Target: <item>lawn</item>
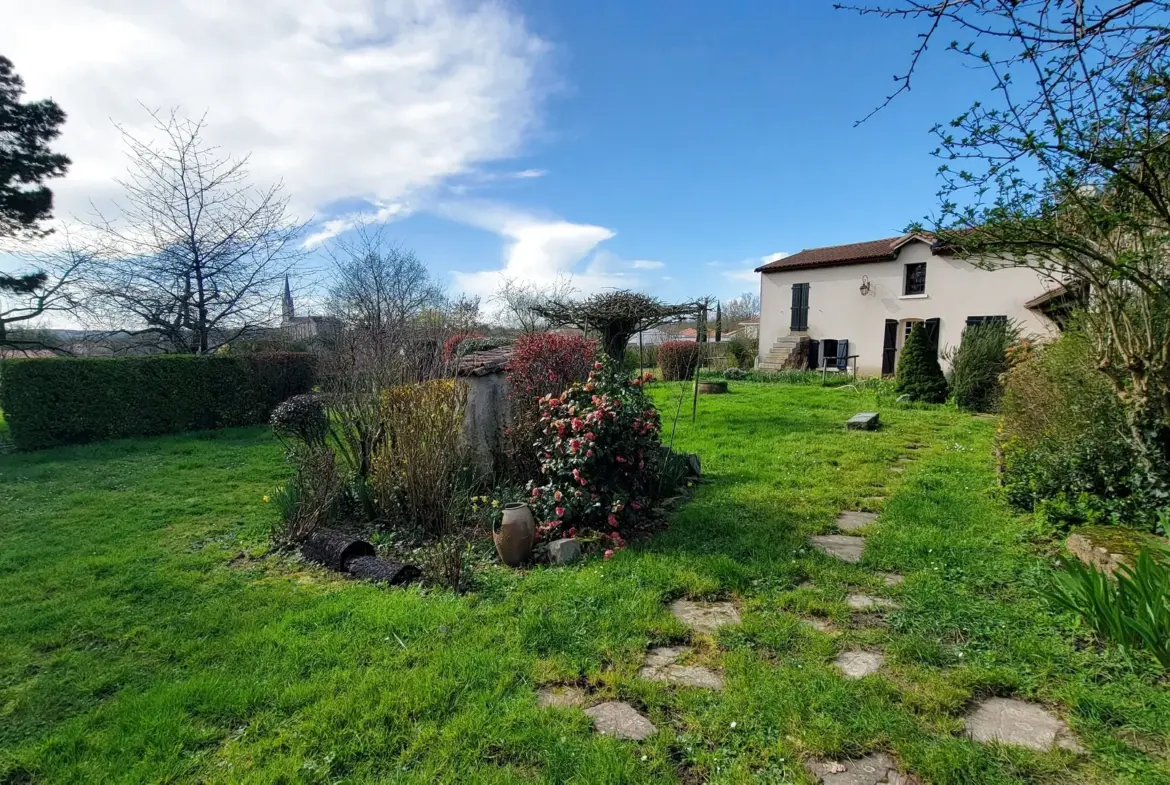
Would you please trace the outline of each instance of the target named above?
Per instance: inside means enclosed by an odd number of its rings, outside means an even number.
[[[469,595],[360,585],[266,552],[266,529],[276,512],[261,500],[286,474],[277,443],[260,428],[137,440],[0,457],[0,782],[384,782],[429,783],[803,782],[802,759],[885,750],[929,783],[1170,782],[1170,694],[1147,661],[1132,662],[1075,630],[1040,597],[1055,547],[1030,519],[1011,515],[995,498],[990,446],[994,424],[943,408],[905,410],[856,390],[733,382],[731,395],[703,397],[697,425],[680,420],[676,444],[702,456],[707,481],[655,539],[585,566],[517,572],[490,567]],[[974,698],[1008,694],[1044,703],[1068,720],[1087,754],[984,745],[962,738],[962,716]],[[597,736],[580,709],[538,709],[535,690],[543,684],[571,682],[638,707],[660,730],[641,744]],[[723,693],[671,687],[636,676],[647,646],[684,641],[725,677]],[[842,508],[881,511],[861,565],[844,565],[808,548],[807,536],[828,531]],[[734,599],[743,624],[692,638],[666,607],[676,597]],[[839,649],[855,645],[886,650],[887,662],[878,675],[847,681],[831,664]],[[852,621],[844,594],[858,590],[899,601],[884,625]],[[886,426],[877,433],[843,431],[845,417],[876,406]],[[677,388],[656,389],[669,436]],[[818,632],[801,619],[818,615],[832,620],[837,632]],[[877,571],[903,572],[905,583],[886,588]]]

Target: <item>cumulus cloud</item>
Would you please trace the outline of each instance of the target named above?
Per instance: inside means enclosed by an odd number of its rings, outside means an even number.
[[[237,155],[251,154],[251,171],[257,184],[284,180],[295,211],[303,218],[324,212],[327,219],[316,231],[316,241],[352,226],[355,212],[366,212],[375,218],[408,214],[427,191],[482,164],[516,155],[536,120],[542,87],[537,75],[547,47],[507,4],[469,0],[424,0],[407,4],[381,0],[71,0],[0,0],[0,48],[25,79],[29,98],[54,97],[69,114],[58,148],[74,160],[69,176],[54,185],[58,216],[88,214],[91,200],[101,207],[117,191],[113,180],[124,172],[125,162],[115,120],[130,133],[150,138],[150,119],[144,108],[178,108],[191,117],[207,113],[208,140]],[[544,174],[531,168],[512,174],[519,180]]]
[[[502,205],[482,202],[463,202],[439,205],[435,211],[446,218],[497,234],[506,242],[500,267],[481,271],[452,273],[454,286],[459,291],[489,299],[506,278],[546,285],[571,277],[573,285],[579,293],[588,294],[611,288],[637,288],[641,283],[635,272],[637,264],[626,261],[598,246],[615,235],[611,229],[595,225],[575,223],[557,218],[539,216]]]

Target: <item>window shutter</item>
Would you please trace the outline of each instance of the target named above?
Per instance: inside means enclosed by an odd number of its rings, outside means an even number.
[[[941,322],[939,318],[926,319],[924,325],[926,331],[929,345],[934,356],[938,357],[939,349],[939,341]]]
[[[792,307],[790,329],[794,331],[804,331],[808,329],[809,283],[800,283],[792,285]]]
[[[838,370],[843,371],[847,370],[848,362],[848,353],[849,341],[846,339],[839,339],[837,346],[837,366]]]
[[[884,337],[882,361],[882,375],[892,375],[895,371],[896,348],[898,324],[897,320],[891,319],[886,319],[884,329]]]

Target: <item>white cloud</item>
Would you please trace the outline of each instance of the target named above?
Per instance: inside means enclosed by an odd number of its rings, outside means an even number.
[[[665,267],[665,263],[660,261],[646,260],[634,260],[631,264],[634,269],[661,269]]]
[[[201,0],[0,0],[0,47],[26,81],[28,98],[54,97],[69,115],[57,148],[74,159],[69,176],[53,185],[59,216],[88,214],[91,199],[101,206],[115,191],[113,180],[125,171],[121,141],[111,119],[135,134],[149,134],[150,119],[143,107],[176,108],[193,117],[207,112],[208,140],[237,155],[251,154],[252,178],[259,184],[284,179],[295,210],[303,219],[344,199],[352,212],[369,203],[371,213],[399,215],[439,183],[517,153],[535,122],[543,86],[537,77],[546,47],[507,4],[469,0],[421,0],[409,4],[380,0]],[[320,227],[316,239],[351,225],[353,215],[342,215]],[[527,169],[512,174],[517,180],[541,176],[541,170]]]
[[[759,260],[759,264],[765,264],[785,258],[791,255],[789,252],[776,252],[762,257]]]
[[[754,267],[743,270],[726,270],[723,274],[726,279],[737,282],[742,282],[757,283],[760,275],[754,271]]]
[[[454,286],[459,291],[489,299],[506,278],[549,285],[569,276],[578,293],[587,294],[611,288],[636,288],[641,284],[634,270],[638,264],[629,262],[597,246],[614,236],[614,232],[606,227],[574,223],[557,218],[541,217],[498,204],[481,202],[462,202],[439,205],[434,212],[449,219],[495,233],[506,241],[500,268],[471,272],[453,272]]]

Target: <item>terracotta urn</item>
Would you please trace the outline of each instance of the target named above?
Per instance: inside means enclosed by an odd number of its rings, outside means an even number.
[[[535,535],[535,519],[528,505],[524,503],[507,503],[499,521],[493,529],[493,540],[501,561],[511,567],[517,567],[531,556]]]

